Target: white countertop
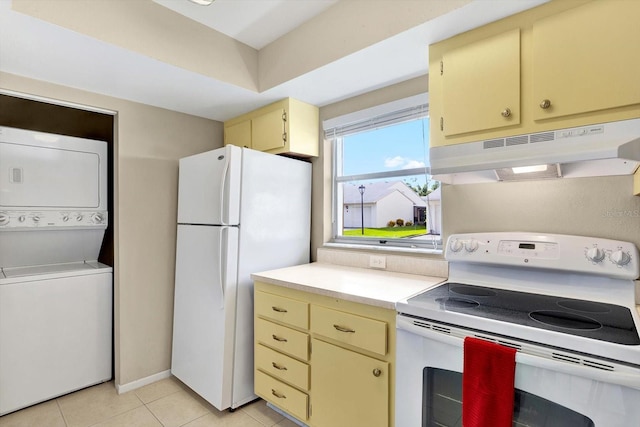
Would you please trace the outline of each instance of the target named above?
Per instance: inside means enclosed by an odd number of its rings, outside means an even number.
[[[369,269],[349,267],[317,262],[308,264],[251,274],[253,280],[266,283],[370,305],[391,309],[395,309],[396,303],[432,287],[446,279],[442,277],[424,276]]]

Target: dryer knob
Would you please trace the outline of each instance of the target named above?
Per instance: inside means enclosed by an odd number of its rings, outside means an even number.
[[[103,218],[101,214],[97,213],[94,213],[91,218],[93,223],[97,224],[101,224],[103,222]]]
[[[10,218],[8,214],[4,213],[0,213],[0,226],[3,226],[8,224],[10,220]]]

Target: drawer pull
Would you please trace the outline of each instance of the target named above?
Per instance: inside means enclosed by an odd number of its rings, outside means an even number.
[[[276,363],[277,362],[272,362],[272,365],[275,369],[282,370],[286,371],[288,369],[284,366],[282,366]]]
[[[278,337],[277,335],[273,334],[272,337],[275,340],[281,342],[287,342],[288,340],[284,338]]]
[[[352,329],[348,328],[335,324],[333,325],[335,329],[341,332],[350,333],[355,333],[356,331]]]
[[[276,312],[282,313],[286,313],[288,312],[287,310],[276,306],[272,306],[272,310]]]
[[[278,398],[282,399],[286,399],[286,397],[285,395],[278,392],[274,389],[271,389],[272,395],[273,395]]]

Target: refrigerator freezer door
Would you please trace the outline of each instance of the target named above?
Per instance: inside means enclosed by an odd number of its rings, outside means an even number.
[[[179,170],[178,217],[178,223],[185,224],[230,225],[237,225],[239,221],[240,197],[241,149],[232,145],[227,145],[226,147],[180,159]]]
[[[230,407],[233,375],[236,285],[238,234],[238,227],[201,226],[195,225],[178,225],[177,242],[172,362],[171,370],[174,375],[214,406],[220,410]]]

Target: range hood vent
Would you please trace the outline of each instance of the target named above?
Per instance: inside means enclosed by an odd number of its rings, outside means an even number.
[[[640,119],[629,120],[530,134],[526,134],[460,144],[430,148],[431,172],[435,179],[451,184],[523,180],[596,176],[625,175],[633,174],[640,165]],[[535,172],[519,173],[518,167],[540,166]]]

